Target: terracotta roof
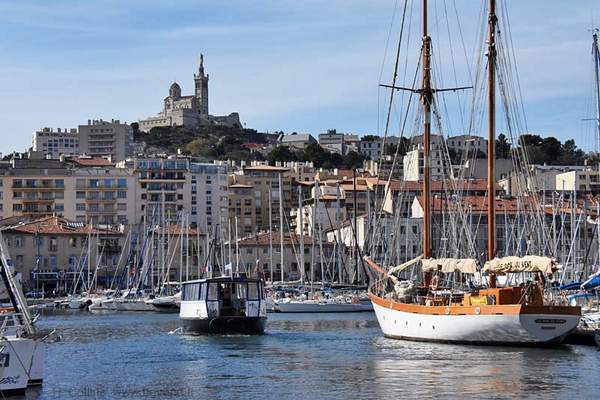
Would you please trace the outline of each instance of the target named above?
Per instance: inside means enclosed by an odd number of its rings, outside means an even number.
[[[188,234],[191,236],[201,235],[205,235],[194,228],[182,228],[180,224],[171,224],[165,227],[157,226],[154,230],[155,232],[164,234],[173,235]]]
[[[112,229],[102,229],[81,223],[69,221],[63,218],[55,216],[52,216],[7,227],[3,230],[10,232],[29,234],[66,234],[85,235],[89,234],[112,235],[121,235],[120,231]]]
[[[487,191],[487,181],[483,179],[473,179],[471,180],[460,180],[452,181],[448,180],[444,181],[437,180],[431,182],[431,190],[434,191],[439,192],[447,190],[451,191],[453,187],[458,189],[460,191]],[[390,190],[395,191],[413,191],[420,192],[423,184],[421,181],[403,181],[395,179],[390,181]],[[496,183],[496,191],[503,190],[498,183]]]
[[[520,212],[532,212],[538,209],[541,211],[541,206],[536,204],[535,199],[528,197],[523,197],[521,202],[516,198],[496,198],[496,212],[499,214],[516,214]],[[462,196],[457,199],[459,199],[463,211],[473,214],[482,214],[487,213],[487,196]],[[458,204],[455,198],[444,198],[436,196],[432,200],[432,209],[434,213],[438,213],[458,210]],[[423,198],[421,196],[417,197],[420,204],[423,205]]]
[[[238,246],[270,246],[269,233],[261,233],[255,236],[252,236],[238,240]],[[295,246],[299,246],[300,236],[294,233],[284,233],[283,243],[286,247],[292,244]],[[280,246],[280,232],[272,232],[272,243],[274,247]],[[313,245],[313,240],[310,236],[304,235],[304,245]],[[323,246],[333,246],[335,243],[323,241]],[[320,243],[315,239],[315,246]]]

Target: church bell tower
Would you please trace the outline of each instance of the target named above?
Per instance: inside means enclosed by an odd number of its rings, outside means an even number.
[[[204,58],[202,53],[200,57],[199,69],[197,74],[194,74],[196,103],[199,113],[203,115],[208,115],[209,110],[208,107],[208,82],[209,78],[208,74],[204,74]]]

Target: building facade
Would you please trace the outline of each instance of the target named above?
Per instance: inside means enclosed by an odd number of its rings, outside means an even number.
[[[88,120],[88,125],[79,125],[79,141],[80,153],[92,156],[101,156],[110,157],[115,161],[123,160],[132,154],[133,144],[133,131],[131,127],[125,123],[121,124],[119,120],[105,121],[101,119],[99,120]]]
[[[58,158],[62,155],[79,155],[79,135],[76,128],[64,129],[58,128],[57,130],[45,127],[33,133],[32,149],[37,152],[41,152],[45,158]]]

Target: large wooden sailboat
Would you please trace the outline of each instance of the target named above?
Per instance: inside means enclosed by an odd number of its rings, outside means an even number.
[[[384,276],[369,287],[369,292],[379,324],[385,336],[398,339],[476,344],[538,345],[559,343],[576,327],[581,317],[581,308],[550,303],[544,298],[543,276],[555,270],[556,264],[551,258],[535,256],[495,258],[496,254],[495,226],[496,216],[494,160],[495,124],[496,48],[496,0],[489,0],[489,23],[487,57],[488,61],[488,125],[487,218],[488,232],[487,261],[483,269],[489,275],[486,288],[455,291],[439,286],[439,278],[445,274],[474,274],[479,271],[477,259],[433,259],[431,240],[430,141],[431,133],[431,108],[435,90],[431,85],[431,41],[427,29],[427,0],[423,1],[422,87],[415,92],[420,94],[424,117],[423,136],[424,166],[423,171],[423,256],[388,271],[382,269],[366,257],[367,264]],[[516,286],[496,287],[496,274],[525,273],[540,280]],[[423,272],[423,282],[402,281],[396,275],[414,263],[421,263]]]

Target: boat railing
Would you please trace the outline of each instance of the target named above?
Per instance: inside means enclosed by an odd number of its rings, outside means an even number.
[[[9,312],[11,313],[4,313],[0,314],[0,336],[4,336],[8,331],[12,329],[21,330],[22,326],[19,320],[21,313]]]

